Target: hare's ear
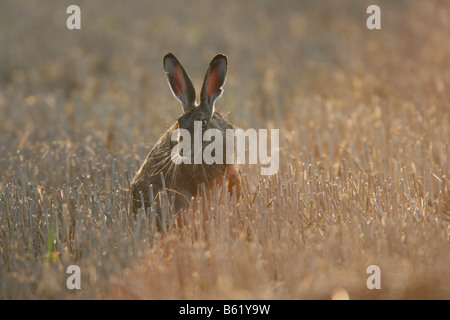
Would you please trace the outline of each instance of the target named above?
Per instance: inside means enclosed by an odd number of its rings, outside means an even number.
[[[211,116],[214,112],[214,104],[215,100],[219,98],[223,92],[222,88],[225,83],[227,71],[227,57],[222,54],[217,54],[212,60],[206,73],[203,84],[201,92],[200,101],[200,106],[206,109],[206,110]]]
[[[195,107],[195,101],[196,95],[195,90],[191,81],[184,69],[180,63],[173,54],[169,53],[164,56],[163,62],[164,70],[165,70],[169,85],[174,96],[182,103],[183,109],[185,113],[191,110]]]

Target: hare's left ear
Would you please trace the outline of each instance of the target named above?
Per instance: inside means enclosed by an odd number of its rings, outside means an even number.
[[[212,116],[214,112],[214,104],[215,100],[219,98],[223,92],[222,88],[225,83],[227,71],[227,57],[222,54],[217,54],[212,60],[206,73],[201,91],[200,100],[200,107],[204,108],[207,113]]]
[[[183,67],[173,54],[169,53],[164,56],[163,63],[164,68],[170,88],[173,94],[181,103],[183,107],[184,112],[187,113],[195,108],[195,101],[196,95],[195,90],[191,81]]]

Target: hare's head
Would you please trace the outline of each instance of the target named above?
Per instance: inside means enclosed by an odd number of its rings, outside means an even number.
[[[209,129],[219,129],[223,134],[225,140],[225,129],[232,128],[215,110],[215,102],[222,94],[222,88],[225,83],[227,71],[227,57],[222,54],[218,54],[212,59],[205,75],[200,95],[200,101],[198,105],[196,102],[196,93],[193,85],[189,77],[181,64],[173,54],[169,53],[163,58],[163,63],[169,85],[174,96],[181,102],[184,113],[178,119],[178,128],[188,130],[193,138],[194,130],[194,122],[201,123],[202,131],[204,132]],[[204,149],[208,142],[203,142]]]

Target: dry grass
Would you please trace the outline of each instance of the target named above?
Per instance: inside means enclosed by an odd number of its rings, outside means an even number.
[[[377,1],[382,10],[382,31],[368,31],[365,25],[367,1],[256,1],[180,2],[132,1],[125,7],[117,1],[79,1],[82,12],[82,31],[68,31],[65,27],[67,2],[54,0],[41,3],[2,1],[0,13],[0,231],[0,299],[146,298],[151,299],[275,299],[330,298],[343,290],[353,299],[450,298],[450,218],[449,167],[450,108],[449,101],[450,69],[448,33],[450,26],[450,5],[448,1]],[[187,213],[188,226],[162,234],[153,232],[154,216],[141,212],[136,218],[128,213],[129,181],[152,145],[181,112],[164,79],[161,58],[168,50],[177,54],[198,87],[208,62],[219,51],[229,55],[229,75],[223,97],[217,102],[230,121],[242,128],[280,128],[281,166],[278,176],[261,177],[256,166],[241,166],[245,197],[238,203],[224,195],[219,186],[208,200],[197,199],[197,205]],[[72,292],[66,288],[66,267],[72,264],[81,266],[82,290]],[[381,267],[381,290],[368,290],[366,268],[373,263]]]

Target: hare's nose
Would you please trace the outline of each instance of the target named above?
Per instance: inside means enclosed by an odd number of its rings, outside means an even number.
[[[201,121],[205,119],[205,117],[203,113],[200,113],[196,115],[195,114],[194,121]]]

